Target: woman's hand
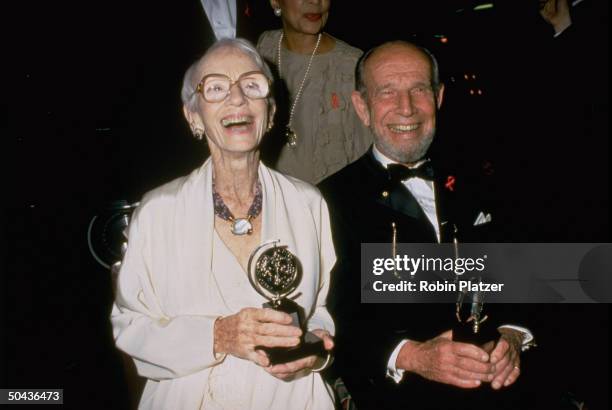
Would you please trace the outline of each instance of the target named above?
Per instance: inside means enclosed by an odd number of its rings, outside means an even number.
[[[289,347],[298,345],[302,331],[297,327],[291,326],[292,320],[288,314],[271,309],[251,308],[245,308],[233,315],[218,319],[214,326],[214,354],[229,354],[252,361],[257,364],[264,367],[269,366],[269,360],[266,353],[255,347],[261,346],[270,347]]]
[[[322,366],[320,362],[326,359],[313,355],[290,362],[266,367],[265,370],[273,376],[285,381],[291,380],[301,371],[307,369],[311,369],[317,365],[317,367]],[[311,332],[323,340],[325,350],[330,351],[334,346],[333,339],[326,330],[316,329]]]

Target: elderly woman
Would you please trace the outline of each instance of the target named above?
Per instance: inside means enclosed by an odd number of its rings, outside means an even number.
[[[351,102],[351,94],[355,87],[354,72],[362,51],[328,34],[323,31],[329,15],[330,0],[311,1],[307,0],[269,0],[275,15],[282,19],[282,29],[264,32],[259,39],[257,47],[264,58],[276,66],[280,78],[284,81],[289,92],[288,117],[281,126],[285,144],[281,148],[276,164],[278,170],[311,183],[318,183],[363,155],[372,143],[371,133],[361,122],[354,111]]]
[[[271,73],[252,45],[245,41],[225,39],[215,44],[186,73],[182,92],[185,116],[196,138],[205,139],[212,155],[200,168],[147,194],[133,216],[129,230],[129,246],[121,268],[112,319],[117,347],[132,356],[140,375],[148,379],[139,408],[159,409],[333,409],[333,398],[318,372],[324,359],[312,356],[273,366],[261,347],[290,347],[298,344],[302,330],[291,325],[291,316],[280,311],[261,308],[266,299],[253,290],[246,272],[250,255],[260,244],[277,239],[301,261],[303,277],[293,299],[305,310],[308,329],[323,339],[326,350],[332,349],[333,322],[325,307],[330,271],[335,260],[326,205],[317,190],[308,184],[273,171],[260,163],[258,148],[262,138],[271,125],[276,105],[270,94]]]

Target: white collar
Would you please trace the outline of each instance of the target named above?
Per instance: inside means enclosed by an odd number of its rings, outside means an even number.
[[[372,148],[373,154],[376,160],[385,168],[387,168],[389,164],[398,164],[398,162],[389,158],[379,151],[374,143]],[[420,160],[408,167],[409,168],[417,168],[429,160],[425,158]]]

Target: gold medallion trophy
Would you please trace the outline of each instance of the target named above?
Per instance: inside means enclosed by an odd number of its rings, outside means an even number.
[[[248,274],[251,285],[261,295],[269,301],[261,306],[284,312],[292,316],[292,325],[304,330],[299,345],[292,347],[261,347],[268,355],[271,364],[276,364],[290,362],[311,355],[318,355],[324,357],[327,353],[324,348],[323,340],[311,332],[306,331],[305,324],[305,313],[304,309],[288,297],[299,285],[302,278],[302,270],[300,262],[297,257],[288,250],[286,246],[279,246],[277,241],[261,244],[250,256],[248,264]]]

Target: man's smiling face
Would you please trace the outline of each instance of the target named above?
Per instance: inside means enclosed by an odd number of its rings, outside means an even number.
[[[365,63],[364,79],[367,92],[365,96],[360,94],[354,95],[355,108],[363,123],[373,130],[376,146],[385,156],[402,163],[415,163],[424,157],[434,137],[436,128],[436,112],[442,103],[443,85],[434,90],[432,82],[432,68],[429,58],[419,49],[406,44],[396,43],[384,47],[374,52]]]

